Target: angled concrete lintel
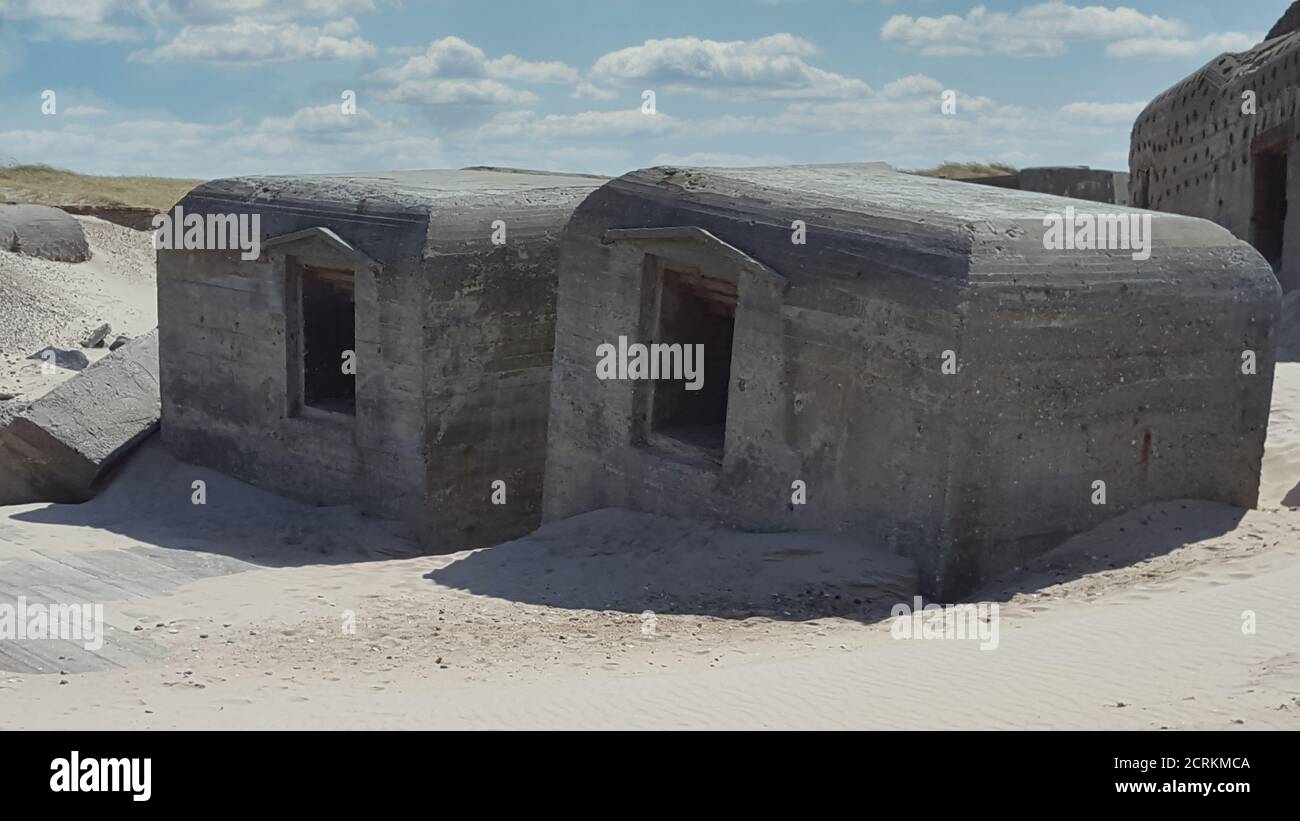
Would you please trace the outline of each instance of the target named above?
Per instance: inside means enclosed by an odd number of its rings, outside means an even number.
[[[368,268],[377,272],[382,270],[382,265],[343,239],[333,231],[325,227],[316,226],[270,238],[263,243],[263,249],[268,250],[315,239],[322,241],[350,260],[359,268]]]
[[[703,245],[720,254],[734,264],[783,288],[788,284],[786,278],[761,262],[704,229],[694,226],[676,226],[672,227],[613,229],[605,230],[602,239],[603,245],[618,242],[660,243],[669,242],[688,242]]]

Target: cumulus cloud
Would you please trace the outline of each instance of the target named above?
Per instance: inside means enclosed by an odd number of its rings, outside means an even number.
[[[378,92],[377,98],[384,102],[393,102],[414,105],[527,105],[537,102],[537,96],[525,90],[518,90],[493,79],[431,79],[427,80],[405,80],[393,88]]]
[[[574,82],[578,76],[576,69],[558,61],[530,61],[508,54],[502,57],[487,61],[484,65],[487,75],[494,78],[536,83],[558,83],[565,84]]]
[[[1263,35],[1252,35],[1228,32],[1208,35],[1198,39],[1160,38],[1132,38],[1108,44],[1106,50],[1108,56],[1119,58],[1153,58],[1160,59],[1210,56],[1225,52],[1236,52],[1248,50],[1263,39]]]
[[[79,41],[127,41],[141,39],[148,31],[144,24],[156,18],[156,10],[147,3],[137,3],[126,0],[7,0],[0,11],[4,20],[31,23],[40,39],[58,38]]]
[[[377,10],[374,0],[152,0],[132,4],[138,6],[154,6],[154,15],[190,23],[215,23],[228,22],[238,19],[253,19],[276,22],[310,19],[334,19],[358,15],[374,14]]]
[[[578,79],[578,71],[560,62],[548,61],[529,61],[511,54],[489,59],[482,49],[458,37],[448,36],[434,42],[424,51],[398,64],[371,72],[366,79],[385,87],[378,95],[381,100],[419,105],[527,105],[538,101],[534,93],[509,86],[504,80],[531,83],[572,83]]]
[[[569,96],[580,99],[608,100],[613,99],[619,95],[613,90],[599,87],[587,81],[582,81],[577,84],[574,90]]]
[[[5,0],[2,11],[5,20],[30,22],[40,38],[85,41],[122,41],[139,40],[151,35],[165,39],[176,26],[199,26],[228,25],[243,21],[256,21],[264,23],[286,23],[309,20],[334,20],[377,12],[375,0]]]
[[[184,26],[170,41],[159,47],[135,52],[129,58],[134,61],[157,62],[271,63],[304,60],[357,60],[369,58],[377,52],[372,44],[356,35],[360,27],[353,18],[346,18],[319,26],[240,19],[224,24]]]
[[[622,49],[602,55],[591,68],[590,79],[595,83],[625,86],[639,84],[649,88],[680,89],[715,95],[736,95],[779,98],[785,97],[838,98],[857,96],[871,91],[866,83],[811,66],[804,60],[818,52],[811,42],[787,33],[779,33],[755,40],[722,42],[691,37],[646,40],[642,45]]]
[[[1143,13],[1129,7],[1075,6],[1060,0],[1049,0],[1011,13],[990,11],[983,5],[974,6],[965,16],[952,14],[935,17],[902,15],[892,16],[882,28],[881,38],[928,56],[956,56],[992,54],[1020,57],[1056,56],[1066,53],[1071,41],[1117,41],[1138,38],[1170,39],[1184,37],[1187,31],[1181,22]]]
[[[306,108],[284,117],[268,117],[251,124],[239,120],[210,124],[170,119],[150,119],[91,124],[60,119],[61,128],[0,129],[0,142],[16,160],[45,162],[65,167],[92,168],[102,173],[140,173],[142,158],[147,158],[149,173],[203,178],[236,174],[303,173],[349,170],[372,170],[433,167],[445,164],[442,145],[437,138],[413,134],[407,123],[381,120],[362,110],[344,116],[338,104]]]

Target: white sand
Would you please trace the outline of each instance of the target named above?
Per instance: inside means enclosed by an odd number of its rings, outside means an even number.
[[[1300,365],[1281,365],[1260,510],[1248,512],[1204,502],[1170,502],[1135,511],[1073,540],[1013,578],[988,587],[981,599],[1002,604],[998,649],[981,651],[977,641],[893,639],[883,609],[906,595],[912,568],[897,557],[854,551],[834,539],[730,534],[618,511],[602,511],[548,527],[526,540],[450,556],[412,557],[396,526],[339,509],[308,508],[171,459],[152,443],[100,498],[81,506],[32,505],[0,509],[0,594],[39,585],[103,593],[113,631],[100,655],[69,645],[49,673],[0,673],[0,728],[557,728],[1300,728],[1300,514],[1278,504],[1300,480],[1297,462]],[[207,506],[188,504],[194,479],[207,481]],[[643,633],[646,609],[655,611],[653,635]],[[1257,625],[1253,635],[1241,630],[1248,610]],[[344,631],[345,610],[355,614],[355,633]]]
[[[148,232],[136,231],[92,217],[78,217],[91,249],[91,258],[81,264],[54,262],[0,250],[0,395],[16,394],[16,401],[32,400],[76,372],[59,368],[52,374],[42,374],[39,361],[27,358],[49,345],[62,349],[82,350],[91,362],[107,353],[107,349],[79,349],[86,334],[106,322],[113,328],[108,344],[119,334],[142,335],[157,326],[154,250]]]

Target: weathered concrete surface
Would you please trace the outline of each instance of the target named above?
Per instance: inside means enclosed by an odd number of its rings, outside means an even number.
[[[238,251],[158,251],[158,265],[164,442],[175,454],[275,491],[319,504],[355,503],[370,514],[404,519],[427,547],[448,550],[494,543],[531,531],[540,520],[559,234],[573,209],[601,178],[481,169],[373,174],[228,179],[201,185],[180,203],[187,214],[259,214],[265,251],[258,260],[241,261]],[[305,413],[293,402],[294,305],[289,272],[304,264],[354,272],[355,284],[356,416]],[[505,505],[491,504],[493,481],[505,482]],[[505,232],[503,245],[492,242],[498,220]]]
[[[1297,96],[1300,92],[1300,12],[1299,2],[1292,4],[1264,42],[1249,51],[1222,54],[1153,100],[1136,120],[1131,137],[1130,160],[1132,205],[1209,219],[1255,245],[1267,256],[1286,292],[1300,285],[1300,192],[1300,152],[1297,148]],[[1262,238],[1269,212],[1280,221],[1284,215],[1284,246],[1280,251]],[[1274,180],[1291,207],[1278,202],[1257,209],[1257,192]],[[1254,111],[1246,111],[1248,91],[1252,95]]]
[[[20,204],[10,205],[0,204],[0,249],[16,252],[53,261],[82,262],[89,258],[89,247],[80,224],[69,214],[61,209],[40,205]]]
[[[1022,169],[1019,173],[1020,190],[1112,204],[1129,205],[1129,174],[1085,167],[1038,167]]]
[[[1073,166],[1025,168],[1015,174],[962,180],[972,183],[1112,204],[1128,205],[1128,187],[1129,177],[1128,173],[1093,169],[1083,166]]]
[[[628,174],[603,186],[576,210],[563,238],[544,511],[547,521],[610,505],[762,529],[836,529],[892,546],[917,560],[931,595],[952,596],[1115,514],[1155,500],[1192,497],[1249,507],[1255,504],[1268,410],[1279,296],[1276,282],[1261,256],[1212,223],[1164,214],[1150,215],[1155,244],[1149,261],[1135,261],[1130,250],[1045,251],[1043,217],[1091,203],[894,173],[881,165],[738,169],[653,168]],[[655,339],[658,264],[738,282],[723,452],[719,463],[660,447],[641,433],[647,413],[644,382],[596,378],[599,344]],[[1258,358],[1254,376],[1240,371],[1245,348]],[[806,483],[806,505],[791,503],[794,482]],[[1107,483],[1106,505],[1092,503],[1095,481]],[[957,374],[942,373],[945,350],[956,354]],[[806,245],[792,242],[793,222],[806,225]],[[1109,205],[1105,212],[1143,213]]]
[[[157,333],[150,333],[115,351],[41,397],[10,421],[0,433],[0,505],[33,502],[82,502],[94,495],[98,482],[115,462],[157,427],[160,412]]]
[[[1300,0],[1294,1],[1284,14],[1270,30],[1265,39],[1273,39],[1300,30]]]

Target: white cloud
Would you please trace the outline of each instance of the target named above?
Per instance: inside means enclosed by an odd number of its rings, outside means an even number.
[[[531,92],[514,89],[496,80],[488,79],[440,79],[418,80],[403,80],[394,88],[378,92],[377,97],[380,101],[420,105],[527,105],[537,102],[537,96]]]
[[[374,14],[377,10],[375,0],[159,0],[152,2],[145,0],[134,5],[157,5],[157,15],[189,23],[220,23],[243,19],[253,19],[278,22],[312,19],[334,19],[356,15]]]
[[[1125,103],[1110,103],[1078,102],[1070,103],[1061,107],[1060,112],[1066,116],[1090,122],[1099,122],[1119,124],[1132,124],[1140,113],[1148,104],[1144,101]]]
[[[561,62],[551,61],[534,62],[525,60],[513,55],[508,54],[503,57],[487,61],[484,66],[488,75],[494,78],[536,83],[571,83],[578,79],[578,72],[573,68]]]
[[[377,11],[375,0],[2,0],[4,20],[31,22],[39,37],[86,41],[124,41],[139,40],[151,34],[165,38],[167,30],[178,24],[203,26],[226,25],[249,20],[267,23],[285,23],[308,20],[336,20],[356,15],[371,14]]]
[[[467,78],[488,76],[485,67],[486,60],[484,52],[479,48],[458,37],[450,36],[433,42],[423,53],[411,57],[399,65],[381,69],[371,73],[368,78],[379,82],[398,83],[407,80],[422,80],[436,78]]]
[[[803,59],[818,52],[810,41],[785,33],[780,33],[755,40],[722,42],[691,37],[648,40],[642,45],[626,48],[603,55],[593,65],[590,75],[592,81],[609,85],[635,85],[672,90],[689,90],[712,95],[769,97],[846,98],[870,92],[865,83],[811,66]]]
[[[106,109],[95,106],[72,106],[62,111],[63,116],[74,118],[85,118],[105,116],[109,113]]]
[[[146,33],[140,24],[153,16],[147,3],[135,3],[128,0],[6,0],[0,12],[0,19],[8,21],[24,21],[34,25],[38,38],[58,38],[79,41],[126,41],[139,39]]]
[[[247,19],[239,19],[227,24],[189,25],[181,29],[172,40],[159,47],[135,52],[129,58],[134,61],[155,62],[193,61],[227,63],[269,63],[302,60],[356,60],[369,58],[376,53],[375,46],[357,35],[358,25],[354,19],[346,18],[319,26],[269,22]]]
[[[941,95],[945,88],[939,81],[921,74],[916,74],[903,77],[885,84],[880,90],[880,96],[887,98],[894,98],[927,94],[934,96]]]
[[[436,167],[445,164],[442,145],[437,138],[415,135],[406,123],[379,120],[363,110],[344,116],[338,103],[301,110],[287,117],[266,118],[251,125],[238,120],[216,124],[154,119],[91,124],[60,120],[63,127],[0,130],[0,144],[6,145],[6,154],[21,162],[30,161],[108,173],[147,173],[204,178],[242,174],[303,173],[349,170],[375,170]]]
[[[1137,38],[1179,38],[1187,33],[1181,22],[1143,13],[1129,7],[1074,6],[1060,0],[1049,0],[1011,13],[991,12],[983,5],[974,6],[964,17],[952,14],[937,17],[894,15],[882,27],[881,38],[929,56],[960,56],[992,53],[1020,57],[1058,56],[1067,52],[1070,41],[1116,41]]]
[[[1129,128],[1139,104],[1075,103],[1056,109],[1035,109],[956,91],[957,114],[948,116],[941,110],[942,91],[951,87],[925,75],[909,75],[883,85],[877,93],[849,100],[793,101],[774,115],[758,117],[721,116],[683,123],[673,136],[691,137],[691,147],[684,152],[663,151],[663,157],[683,160],[682,164],[742,164],[742,156],[727,150],[731,135],[781,134],[796,138],[796,142],[782,144],[788,153],[782,157],[756,157],[755,162],[821,162],[833,159],[860,161],[885,160],[902,167],[931,165],[939,159],[1024,164],[1102,162],[1104,157],[1126,150]],[[698,148],[700,138],[726,135],[720,151]],[[795,154],[788,154],[790,144],[798,147]]]
[[[532,92],[515,88],[501,81],[506,80],[534,83],[572,83],[579,77],[576,70],[560,62],[546,61],[529,61],[510,54],[489,60],[483,50],[458,37],[449,36],[433,42],[423,53],[413,56],[399,64],[374,71],[365,79],[389,87],[378,93],[381,100],[419,105],[469,104],[490,105],[530,105],[538,100]]]
[[[580,99],[608,100],[613,99],[618,96],[617,92],[612,90],[599,87],[587,81],[582,81],[577,84],[574,90],[569,96]]]
[[[653,158],[653,165],[691,166],[698,167],[745,167],[783,165],[790,164],[790,160],[778,155],[761,155],[757,156],[740,154],[705,152],[694,152],[685,154],[660,153]]]
[[[508,140],[557,140],[600,137],[629,137],[658,135],[676,132],[684,127],[684,122],[663,113],[645,115],[638,109],[603,112],[591,111],[568,115],[540,115],[532,111],[513,111],[499,113],[473,131],[472,135],[483,139]]]
[[[1263,36],[1229,32],[1209,35],[1198,39],[1162,38],[1132,38],[1108,44],[1106,51],[1108,56],[1118,58],[1181,58],[1201,55],[1210,56],[1225,52],[1238,52],[1247,50],[1263,40]]]

